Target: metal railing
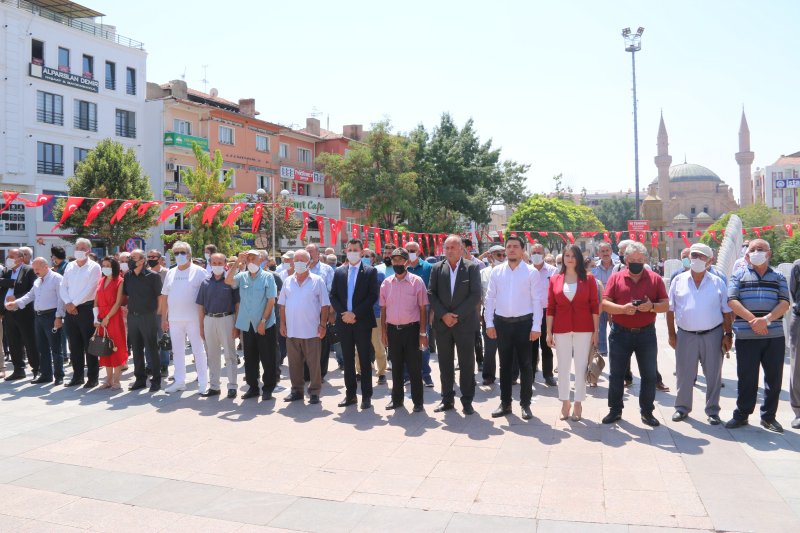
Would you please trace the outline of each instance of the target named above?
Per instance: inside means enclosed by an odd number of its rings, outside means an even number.
[[[136,138],[136,127],[129,127],[118,125],[116,127],[116,135],[122,137],[132,138]]]
[[[105,88],[109,90],[116,90],[116,80],[113,78],[106,78],[105,83]]]
[[[74,128],[84,130],[86,131],[97,132],[97,123],[96,119],[91,119],[87,117],[75,116],[74,119]]]
[[[136,95],[136,84],[127,83],[126,86],[126,93],[130,95]]]
[[[101,38],[126,46],[137,49],[144,50],[144,43],[123,36],[117,35],[115,31],[110,31],[103,28],[102,24],[99,26],[84,22],[80,19],[70,18],[44,7],[27,2],[23,0],[0,0],[0,2],[34,14],[53,21]]]
[[[52,111],[37,109],[37,122],[63,126],[63,113],[59,113]]]
[[[48,161],[37,161],[37,172],[41,174],[60,175],[64,175],[64,168],[63,163],[59,163]]]

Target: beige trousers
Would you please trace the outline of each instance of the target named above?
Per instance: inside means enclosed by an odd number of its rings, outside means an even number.
[[[372,328],[372,342],[375,353],[377,368],[376,376],[385,376],[387,373],[387,360],[386,351],[381,338],[381,327]],[[359,358],[355,357],[356,373],[360,375],[361,374]]]
[[[304,363],[308,366],[310,379],[308,390],[308,395],[320,395],[321,389],[321,367],[320,363],[321,339],[317,337],[306,339],[287,337],[287,356],[289,365],[290,379],[292,387],[292,392],[298,392],[303,393],[305,384],[304,377]]]

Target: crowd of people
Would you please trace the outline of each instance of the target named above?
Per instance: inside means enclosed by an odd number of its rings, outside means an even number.
[[[50,261],[25,248],[9,250],[0,278],[0,285],[6,292],[0,318],[13,369],[7,376],[4,360],[1,369],[6,382],[26,378],[26,362],[34,374],[32,383],[117,390],[131,354],[134,368],[129,390],[179,392],[187,389],[186,353],[188,339],[201,397],[220,396],[224,372],[228,399],[238,396],[239,348],[244,356],[245,399],[272,400],[281,377],[280,366],[287,357],[291,389],[283,401],[319,403],[331,351],[344,374],[345,390],[340,409],[360,402],[360,409],[372,408],[373,386],[388,385],[387,372],[391,372],[391,400],[385,409],[403,409],[407,385],[414,412],[424,411],[423,389],[434,385],[430,364],[431,352],[437,354],[441,399],[433,412],[455,409],[457,380],[462,413],[472,415],[478,370],[483,387],[499,381],[500,402],[492,417],[510,415],[517,382],[521,419],[530,420],[534,378],[539,367],[544,383],[557,389],[561,420],[580,421],[587,390],[587,371],[595,354],[608,360],[608,413],[601,421],[607,425],[623,418],[625,388],[632,385],[631,359],[635,356],[641,380],[638,402],[642,422],[653,427],[660,423],[654,415],[656,390],[668,391],[658,370],[657,315],[665,312],[669,345],[675,350],[677,390],[672,421],[682,421],[691,414],[699,364],[706,382],[705,411],[708,424],[719,425],[722,365],[727,353],[735,347],[738,384],[736,408],[725,426],[732,429],[747,424],[757,405],[759,371],[764,371],[764,398],[759,423],[769,431],[784,431],[776,418],[783,376],[785,343],[781,317],[791,311],[791,404],[796,416],[791,427],[800,430],[800,366],[796,365],[800,319],[800,287],[800,260],[794,264],[789,282],[769,266],[770,244],[760,239],[749,241],[729,280],[714,265],[714,250],[697,242],[681,253],[684,269],[667,282],[649,266],[646,246],[634,241],[619,242],[619,256],[607,242],[600,245],[597,258],[585,256],[579,245],[568,245],[554,258],[538,242],[528,252],[522,238],[513,235],[476,258],[470,240],[453,234],[444,241],[444,258],[423,257],[416,241],[399,247],[387,242],[378,254],[357,238],[347,241],[343,265],[330,248],[323,252],[315,243],[283,255],[280,265],[256,249],[228,258],[212,244],[205,245],[203,257],[194,258],[189,243],[176,241],[171,250],[176,265],[168,268],[159,250],[140,250],[93,258],[90,240],[77,239],[72,259],[54,245]],[[72,376],[66,384],[64,368],[67,343]],[[111,352],[98,354],[98,345],[110,338]],[[172,384],[162,385],[169,376],[170,356],[173,364]],[[105,367],[105,380],[100,384],[100,366]]]

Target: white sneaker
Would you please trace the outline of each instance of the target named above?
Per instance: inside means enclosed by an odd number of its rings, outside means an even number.
[[[165,389],[165,393],[170,393],[187,390],[184,382],[176,382],[171,385]]]
[[[198,389],[198,393],[200,394],[204,394],[208,392],[209,388],[208,382],[204,384],[200,384]]]

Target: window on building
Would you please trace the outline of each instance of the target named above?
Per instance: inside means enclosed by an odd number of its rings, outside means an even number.
[[[219,126],[219,143],[224,144],[231,145],[235,145],[235,134],[234,129],[229,127],[223,126]]]
[[[289,158],[289,146],[288,144],[280,143],[280,155],[279,153],[280,158]]]
[[[297,157],[298,161],[302,162],[311,163],[311,150],[304,148],[297,147]]]
[[[37,65],[44,65],[44,42],[36,39],[32,39],[31,44],[31,62]]]
[[[74,100],[74,128],[93,132],[97,132],[97,107],[96,103],[79,100]]]
[[[173,122],[174,132],[184,135],[192,136],[192,122],[179,119],[175,118]]]
[[[105,61],[105,85],[106,89],[111,90],[116,90],[116,67],[115,63],[109,61]]]
[[[93,78],[94,74],[94,57],[84,54],[83,57],[83,77],[88,78]]]
[[[269,141],[268,137],[260,135],[256,135],[256,150],[265,152],[269,152]]]
[[[58,61],[59,71],[66,72],[70,72],[70,67],[69,69],[70,61],[70,50],[60,47],[59,46],[58,53]]]
[[[116,135],[121,137],[136,138],[136,134],[135,113],[130,111],[118,109],[116,111]]]
[[[291,192],[291,182],[287,181],[281,181],[280,184],[280,190],[286,190]]]
[[[41,91],[37,91],[37,110],[36,121],[38,122],[56,125],[63,126],[63,96],[49,93]]]
[[[126,72],[126,93],[130,95],[136,95],[136,72],[134,68],[127,67]]]
[[[709,212],[708,208],[709,209],[707,205],[706,204],[703,208],[703,212],[707,214],[709,213]]]
[[[257,188],[262,189],[267,192],[270,192],[271,188],[272,181],[269,176],[265,175],[257,175]]]
[[[78,163],[84,161],[88,155],[89,149],[74,147],[74,164],[73,173],[77,170]]]
[[[352,225],[356,222],[356,218],[347,217],[345,218],[346,224],[346,231],[348,235],[352,235]]]
[[[696,208],[693,204],[691,207],[691,214],[693,217],[696,213]]]
[[[37,170],[39,174],[63,175],[64,171],[63,166],[63,146],[49,143],[37,142]]]
[[[346,149],[345,148],[344,153],[345,158],[347,158],[352,150],[350,149]]]

